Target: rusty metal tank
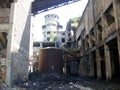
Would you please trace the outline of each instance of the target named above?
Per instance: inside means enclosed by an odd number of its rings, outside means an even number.
[[[39,71],[43,73],[49,73],[53,72],[62,73],[63,69],[63,63],[62,54],[62,50],[54,48],[43,48],[45,49],[40,49],[39,54]]]

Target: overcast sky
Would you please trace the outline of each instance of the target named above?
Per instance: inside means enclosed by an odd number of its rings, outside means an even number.
[[[44,16],[48,14],[55,14],[59,16],[60,20],[59,20],[61,25],[62,25],[65,31],[66,24],[69,19],[72,18],[81,16],[83,12],[88,1],[89,0],[83,0],[70,4],[54,9],[50,10],[51,11],[47,11],[43,13],[41,13],[39,14],[34,17],[32,17],[32,23],[34,27],[33,29],[34,41],[41,41],[42,39],[42,28],[41,28],[43,24],[44,26],[45,22]]]

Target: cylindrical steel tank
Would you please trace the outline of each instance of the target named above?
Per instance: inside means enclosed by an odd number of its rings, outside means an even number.
[[[62,50],[54,48],[46,48],[44,49],[40,49],[39,54],[39,71],[43,73],[48,73],[53,72],[62,73],[63,69],[63,63],[62,54]]]

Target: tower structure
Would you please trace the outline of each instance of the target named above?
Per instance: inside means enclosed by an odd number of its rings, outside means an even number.
[[[46,15],[45,16],[45,25],[42,26],[43,31],[44,41],[55,42],[56,42],[57,38],[57,33],[60,29],[64,28],[59,24],[59,16],[54,14],[48,14]]]

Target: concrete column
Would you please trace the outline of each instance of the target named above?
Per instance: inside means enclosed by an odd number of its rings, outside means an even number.
[[[90,70],[89,76],[92,77],[94,77],[94,66],[91,54],[90,52],[89,57]]]
[[[66,76],[67,74],[67,55],[64,55],[64,61],[65,59],[64,64],[64,70],[63,71]]]
[[[40,42],[40,48],[43,48],[43,43]]]
[[[107,44],[104,44],[104,48],[105,56],[105,61],[106,73],[106,78],[107,80],[111,80],[112,76],[111,61],[110,60],[110,52],[109,48]]]
[[[86,76],[84,68],[84,61],[83,63],[84,57],[82,57],[80,61],[80,76],[84,76],[82,77]]]
[[[79,75],[82,76],[82,68],[83,70],[82,65],[82,59],[81,57],[79,64]]]
[[[12,61],[12,51],[13,45],[13,41],[14,31],[13,33],[14,25],[13,24],[14,20],[15,16],[14,18],[15,4],[13,4],[15,3],[11,4],[10,15],[9,27],[8,34],[8,38],[7,49],[7,53],[6,66],[6,83],[9,87],[11,84],[11,69],[12,65],[11,67]]]
[[[119,28],[120,30],[118,23],[119,25],[120,19],[120,11],[118,10],[120,7],[120,1],[118,0],[113,0],[114,8],[115,14],[114,12],[115,16],[116,25],[117,33],[117,40],[118,46],[119,60],[119,67],[120,65],[120,32]]]
[[[120,4],[120,0],[113,0],[113,7],[115,19],[116,25],[115,23],[116,27],[117,31],[118,29],[119,23],[118,23],[120,20],[120,10],[119,12]]]
[[[119,67],[120,65],[120,32],[118,32],[117,36],[118,34],[117,39],[118,48],[119,60]]]
[[[100,60],[100,54],[99,49],[96,49],[96,58],[97,70],[97,79],[100,79],[101,77],[101,66],[100,62],[101,58]]]
[[[80,59],[79,66],[79,74],[81,77],[82,73],[82,59]]]
[[[84,64],[85,56],[83,56],[81,61],[82,69],[81,67],[82,72],[82,76],[85,77],[86,76],[85,65]]]

